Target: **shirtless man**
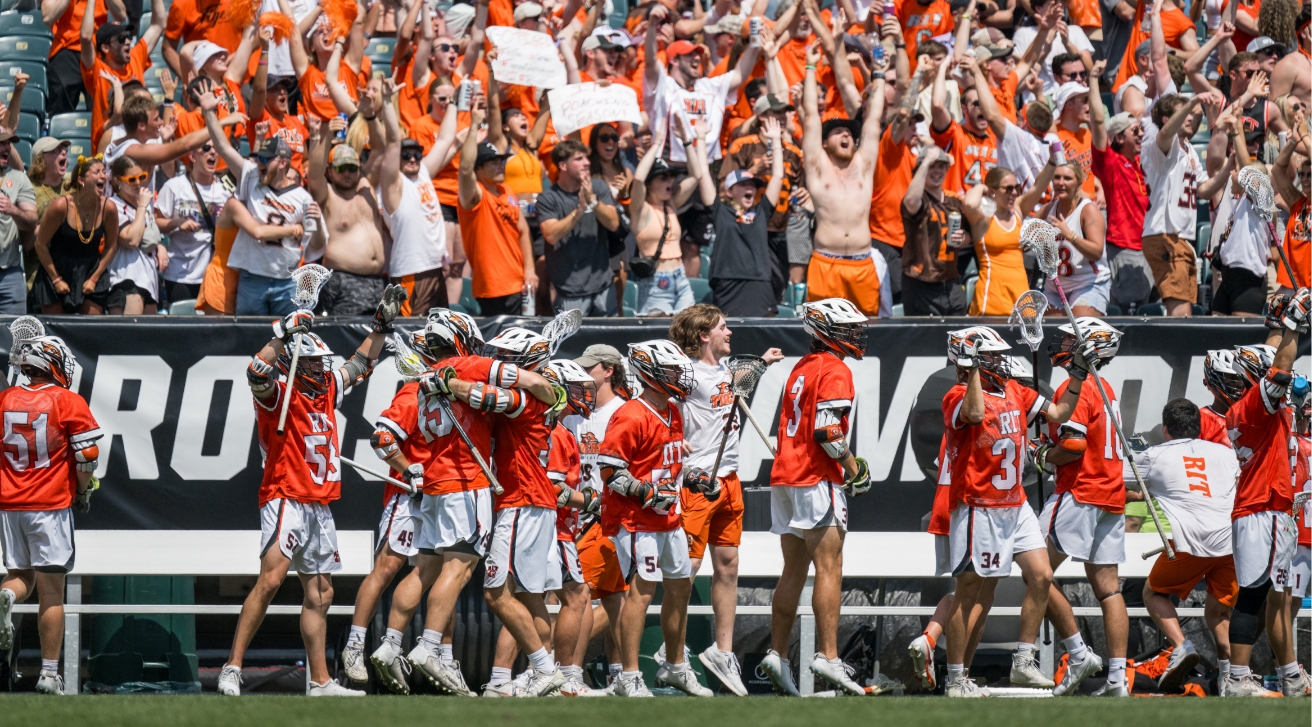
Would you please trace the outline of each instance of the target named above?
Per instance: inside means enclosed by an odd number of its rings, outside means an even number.
[[[882,66],[872,75],[864,125],[852,120],[835,118],[822,123],[817,107],[815,68],[820,59],[820,46],[813,45],[807,49],[807,65],[803,95],[803,147],[808,186],[815,208],[814,249],[808,270],[808,300],[814,301],[832,298],[844,298],[851,301],[867,316],[890,316],[892,304],[887,265],[882,255],[873,254],[869,232],[869,204],[872,194],[885,93]]]
[[[1312,10],[1305,4],[1296,20],[1296,32],[1297,52],[1285,56],[1276,66],[1271,83],[1270,98],[1277,98],[1288,93],[1303,101],[1305,106],[1312,105]]]

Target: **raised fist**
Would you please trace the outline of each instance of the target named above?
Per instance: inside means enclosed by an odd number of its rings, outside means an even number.
[[[289,314],[282,319],[273,323],[273,329],[274,337],[286,343],[290,342],[291,338],[297,334],[309,332],[314,319],[313,312],[306,310],[298,310]]]
[[[371,328],[375,333],[388,334],[392,332],[392,322],[400,314],[401,306],[408,298],[408,293],[402,286],[393,284],[386,286],[381,300],[377,307],[371,322]]]

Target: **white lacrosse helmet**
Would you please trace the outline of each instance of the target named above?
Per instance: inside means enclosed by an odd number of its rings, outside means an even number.
[[[967,352],[967,344],[973,345],[981,375],[992,384],[1001,387],[1011,375],[1009,357],[1001,353],[1012,348],[995,329],[987,326],[973,326],[948,333],[948,358],[954,365],[962,358],[968,358],[973,356]],[[995,354],[986,356],[978,354]]]
[[[443,308],[431,308],[427,315],[427,323],[422,333],[435,336],[438,341],[455,349],[458,355],[463,356],[480,355],[484,342],[481,331],[473,318],[467,314]],[[439,345],[430,340],[423,350],[427,350],[430,346]]]
[[[327,378],[332,374],[327,370],[329,362],[324,359],[334,353],[316,333],[306,332],[299,335],[299,350],[296,375],[296,380],[307,390],[315,396],[325,393],[328,387]],[[293,343],[286,346],[277,361],[277,368],[285,378],[291,367],[292,348],[297,339],[293,337]]]
[[[1024,357],[1008,355],[1006,356],[1010,377],[1018,379],[1032,379],[1034,375],[1031,363]]]
[[[639,380],[644,387],[652,387],[679,401],[683,401],[692,391],[694,384],[692,362],[682,350],[671,341],[659,339],[636,344],[629,344],[629,369]]]
[[[1247,387],[1247,381],[1242,371],[1236,364],[1234,351],[1228,349],[1208,350],[1203,364],[1204,384],[1213,395],[1230,405],[1236,403],[1243,395]]]
[[[76,369],[76,362],[71,350],[63,340],[56,336],[41,336],[19,343],[16,364],[21,372],[25,367],[45,372],[60,386],[71,389]],[[30,380],[32,375],[25,373]]]
[[[586,418],[590,416],[595,407],[596,382],[584,369],[573,361],[568,359],[557,359],[551,361],[542,371],[543,376],[553,383],[562,386],[567,392],[569,403],[574,412]]]
[[[1265,376],[1268,370],[1274,363],[1275,350],[1272,346],[1263,344],[1243,345],[1234,347],[1234,366],[1236,370],[1243,378],[1245,382],[1245,390],[1249,386],[1258,384]]]
[[[1100,360],[1099,368],[1106,365],[1119,351],[1119,343],[1123,333],[1097,317],[1085,316],[1077,319],[1080,331],[1084,334],[1086,340],[1093,343]],[[1049,347],[1050,359],[1053,365],[1065,368],[1069,367],[1077,338],[1075,332],[1070,323],[1059,326],[1058,330],[1064,334],[1063,339]]]
[[[806,303],[801,306],[804,329],[816,340],[835,353],[860,359],[864,355],[866,348],[866,332],[867,316],[859,311],[849,300],[838,298],[832,298]]]
[[[520,327],[512,327],[503,331],[485,344],[484,351],[485,355],[498,360],[508,362],[530,371],[536,371],[549,360],[551,353],[550,341],[537,333]]]

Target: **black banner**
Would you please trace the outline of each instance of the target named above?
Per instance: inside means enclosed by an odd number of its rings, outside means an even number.
[[[65,338],[80,362],[76,390],[86,399],[108,437],[101,442],[100,491],[90,514],[78,517],[79,529],[258,529],[257,492],[262,470],[252,402],[245,378],[247,363],[271,335],[266,319],[139,317],[135,318],[53,317],[45,320],[48,332]],[[982,321],[958,319],[890,319],[871,324],[867,357],[851,362],[857,394],[853,416],[855,451],[869,460],[875,484],[870,494],[851,503],[852,530],[920,531],[934,492],[925,470],[931,470],[942,422],[936,403],[947,386],[945,345],[946,332]],[[1187,319],[1135,318],[1109,321],[1125,332],[1118,357],[1103,373],[1118,395],[1127,432],[1148,431],[1160,425],[1161,407],[1172,397],[1187,396],[1202,405],[1211,401],[1202,384],[1202,360],[1207,350],[1263,341],[1266,332],[1259,322],[1214,318]],[[751,407],[770,435],[777,430],[782,386],[794,361],[807,351],[809,339],[796,319],[731,321],[733,351],[758,354],[770,347],[780,347],[790,359],[771,368],[758,387]],[[401,379],[385,355],[370,381],[347,396],[339,412],[341,454],[384,470],[367,443],[374,417],[388,405]],[[592,319],[562,347],[561,356],[574,357],[591,343],[608,343],[625,352],[627,344],[667,336],[668,319]],[[382,486],[343,466],[342,500],[332,505],[339,529],[374,529],[379,515]],[[365,319],[321,320],[314,327],[338,355],[349,356],[368,332]],[[749,426],[743,435],[740,475],[747,486],[768,485],[771,458]],[[754,493],[748,499],[748,528],[768,527],[767,498]],[[482,321],[486,337],[521,321],[502,318]],[[1296,370],[1306,375],[1312,370],[1304,339]],[[1046,360],[1046,345],[1041,351],[1040,379],[1055,383]],[[1016,332],[1000,320],[991,322],[1011,341],[1019,340]],[[1056,340],[1059,320],[1049,317],[1048,341]],[[1018,342],[1014,354],[1029,361],[1031,352]],[[525,327],[538,328],[542,320],[524,321]]]

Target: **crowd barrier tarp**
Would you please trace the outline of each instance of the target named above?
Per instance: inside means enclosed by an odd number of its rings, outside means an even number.
[[[262,456],[255,433],[255,413],[246,381],[247,363],[271,336],[268,319],[139,317],[135,318],[52,317],[45,320],[49,333],[65,338],[79,361],[75,388],[87,401],[105,433],[98,472],[103,484],[90,513],[78,516],[79,529],[258,529],[257,493],[262,473]],[[930,402],[913,407],[924,388],[935,399],[941,398],[943,376],[930,379],[946,367],[946,331],[981,323],[979,319],[891,319],[871,324],[867,356],[847,362],[854,374],[856,397],[851,419],[856,453],[868,459],[874,484],[870,493],[849,503],[852,530],[919,531],[934,496],[933,467],[942,420]],[[1122,318],[1111,322],[1125,332],[1119,355],[1102,373],[1119,397],[1126,432],[1148,431],[1159,425],[1161,408],[1171,397],[1186,396],[1201,405],[1211,401],[1202,383],[1202,363],[1206,350],[1265,340],[1261,323],[1227,319]],[[731,321],[733,352],[758,354],[771,347],[780,347],[788,358],[765,373],[750,404],[753,412],[772,437],[778,430],[782,389],[791,366],[808,351],[809,339],[798,319]],[[341,454],[384,470],[367,442],[376,416],[389,404],[401,380],[386,353],[370,379],[346,397],[338,413]],[[593,319],[562,346],[561,357],[577,356],[592,343],[608,343],[625,352],[627,344],[667,336],[668,319]],[[373,529],[379,518],[382,485],[342,466],[342,499],[332,506],[340,529]],[[320,319],[313,328],[344,361],[368,333],[367,319]],[[772,456],[749,426],[742,437],[740,477],[748,488],[768,485]],[[1051,320],[1039,376],[1055,386],[1065,377],[1046,363],[1046,349],[1060,335]],[[544,321],[501,318],[481,321],[486,336],[517,323],[536,328]],[[1312,374],[1305,338],[1295,370]],[[768,527],[768,512],[748,513],[753,527]],[[1018,333],[1002,321],[992,321],[1009,341],[1018,341]],[[748,508],[767,508],[768,498],[754,493]],[[397,322],[400,329],[411,330],[422,323],[416,319]],[[1017,342],[1015,353],[1029,359],[1029,350]]]

